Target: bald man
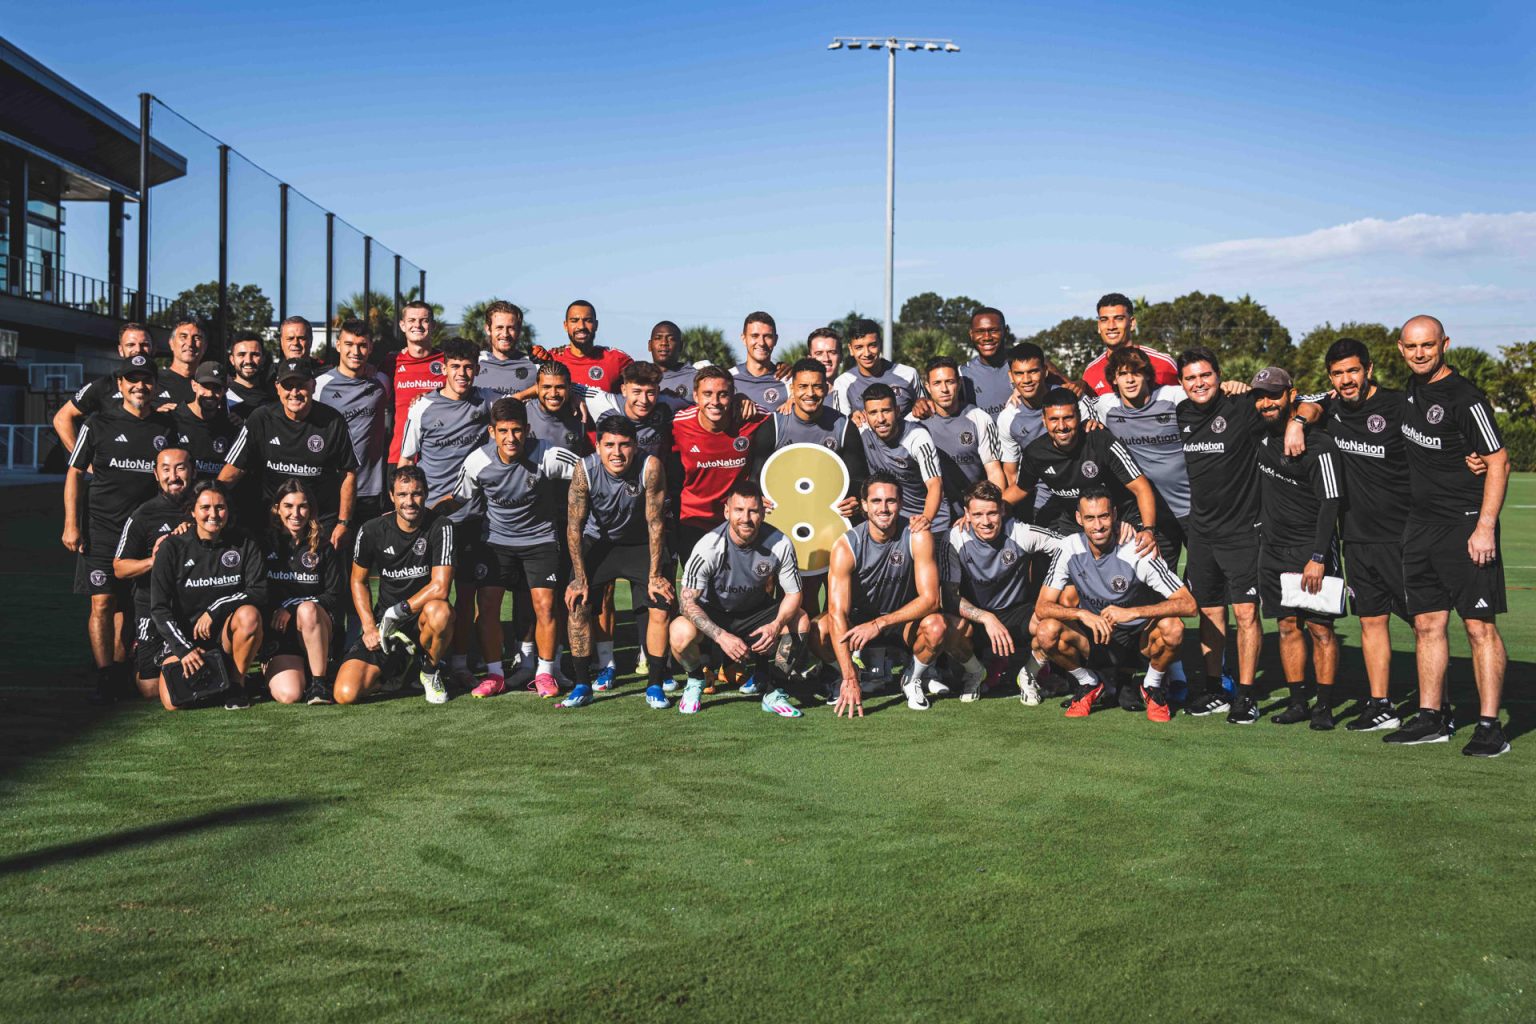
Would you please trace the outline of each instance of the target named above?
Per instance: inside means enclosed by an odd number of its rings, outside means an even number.
[[[1409,476],[1409,518],[1404,534],[1403,569],[1407,608],[1414,625],[1419,686],[1419,712],[1384,741],[1401,745],[1448,742],[1454,728],[1448,712],[1442,712],[1445,676],[1448,662],[1448,622],[1452,609],[1461,617],[1468,636],[1480,706],[1478,724],[1462,752],[1469,756],[1496,757],[1510,750],[1498,718],[1507,654],[1495,617],[1506,610],[1503,568],[1500,553],[1499,518],[1509,478],[1508,456],[1486,395],[1444,361],[1450,342],[1439,319],[1421,314],[1404,323],[1397,346],[1410,372],[1402,423]],[[1487,467],[1481,478],[1468,467],[1466,457],[1473,452],[1481,456]]]

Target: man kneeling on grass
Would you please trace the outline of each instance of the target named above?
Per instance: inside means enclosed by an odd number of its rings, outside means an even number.
[[[1055,556],[1035,608],[1038,646],[1054,664],[1071,673],[1077,683],[1065,715],[1086,718],[1104,685],[1089,664],[1108,660],[1110,667],[1132,665],[1139,655],[1149,661],[1142,692],[1149,721],[1168,722],[1171,716],[1163,685],[1164,674],[1179,656],[1184,632],[1181,617],[1196,614],[1196,603],[1190,590],[1156,553],[1139,554],[1135,541],[1121,542],[1117,510],[1107,491],[1095,487],[1080,494],[1076,517],[1084,532],[1066,537]]]
[[[396,468],[390,487],[395,510],[363,524],[357,535],[350,580],[351,595],[362,633],[345,655],[337,673],[334,693],[336,704],[352,704],[384,683],[384,667],[392,646],[418,641],[422,658],[421,683],[428,703],[441,704],[448,700],[442,665],[451,641],[454,613],[448,602],[454,563],[453,524],[426,509],[427,481],[423,471],[412,464]],[[368,582],[371,571],[379,574],[378,602],[374,605]]]
[[[725,523],[702,536],[687,559],[680,592],[679,615],[670,625],[671,651],[689,675],[678,708],[685,715],[699,712],[705,683],[701,673],[700,637],[713,641],[729,662],[753,661],[756,685],[761,688],[765,674],[772,684],[762,700],[762,710],[785,717],[801,716],[783,688],[803,648],[810,621],[801,609],[801,586],[794,548],[785,534],[763,523],[764,499],[755,481],[739,480],[727,493],[724,504]]]

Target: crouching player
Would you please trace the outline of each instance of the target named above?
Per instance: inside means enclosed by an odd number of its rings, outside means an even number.
[[[762,699],[762,710],[785,717],[801,716],[783,688],[804,645],[809,622],[801,607],[801,587],[794,546],[784,534],[763,522],[764,499],[755,481],[738,480],[727,493],[723,509],[726,522],[700,537],[685,565],[679,598],[680,614],[670,626],[671,651],[689,675],[678,708],[685,715],[699,712],[705,685],[701,672],[700,637],[713,641],[730,662],[753,661],[755,674],[768,676],[772,685]]]
[[[206,479],[193,487],[192,530],[169,536],[156,553],[150,575],[150,609],[156,631],[165,640],[159,689],[164,708],[176,711],[163,671],[177,661],[188,677],[201,671],[205,657],[228,654],[236,682],[226,694],[224,707],[232,710],[250,705],[242,682],[262,643],[263,629],[260,609],[266,601],[267,584],[263,554],[254,540],[228,527],[230,515],[228,497],[219,482]]]
[[[1035,607],[1038,646],[1054,664],[1069,672],[1077,682],[1065,716],[1086,718],[1104,685],[1088,664],[1106,659],[1124,665],[1141,655],[1149,662],[1142,693],[1149,721],[1170,722],[1170,710],[1162,683],[1166,671],[1180,655],[1183,636],[1182,617],[1196,614],[1196,601],[1187,587],[1156,554],[1138,554],[1135,541],[1122,542],[1116,507],[1106,489],[1093,488],[1079,496],[1076,517],[1084,532],[1067,537],[1055,556]]]
[[[337,704],[351,704],[381,685],[390,645],[400,643],[399,635],[418,641],[423,658],[421,680],[427,702],[440,705],[448,700],[442,662],[450,645],[454,615],[448,599],[452,584],[454,555],[453,524],[426,509],[427,483],[424,471],[413,465],[400,465],[394,472],[390,491],[395,510],[365,523],[358,532],[350,577],[351,599],[361,627],[361,636],[345,654],[336,676],[333,696]],[[374,606],[368,582],[371,571],[379,574],[378,604]]]
[[[939,653],[947,653],[963,663],[965,691],[978,686],[985,673],[961,634],[962,623],[940,612],[940,578],[932,532],[927,529],[914,531],[902,514],[901,482],[888,471],[878,470],[867,477],[861,488],[861,507],[866,520],[847,532],[834,543],[828,574],[828,611],[816,619],[811,641],[818,656],[842,675],[835,711],[838,716],[863,717],[862,692],[855,655],[879,641],[898,644],[910,651],[912,662],[901,688],[911,710],[929,709],[923,683]]]
[[[945,607],[957,610],[959,617],[973,624],[972,645],[989,652],[999,674],[1019,664],[1017,679],[1022,703],[1039,705],[1042,696],[1037,681],[1043,667],[1042,656],[1024,640],[1033,632],[1033,613],[1038,584],[1031,581],[1030,565],[1035,555],[1054,556],[1064,539],[1053,531],[1017,521],[1006,514],[1002,490],[991,480],[979,480],[968,489],[964,504],[965,520],[949,530],[949,554],[943,565]],[[980,698],[982,678],[971,677],[960,698],[967,703]]]

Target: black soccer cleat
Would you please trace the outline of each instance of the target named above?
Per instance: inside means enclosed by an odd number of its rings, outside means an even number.
[[[1285,709],[1277,715],[1272,716],[1270,720],[1273,724],[1282,725],[1296,724],[1308,720],[1310,716],[1310,711],[1305,700],[1289,702]]]
[[[304,702],[308,705],[329,705],[335,703],[331,685],[312,679],[307,686],[303,698]]]
[[[1139,687],[1133,685],[1128,682],[1122,681],[1118,693],[1118,704],[1121,709],[1138,713],[1146,710],[1146,704],[1142,698]]]
[[[1468,756],[1490,758],[1497,757],[1509,751],[1510,747],[1499,723],[1488,725],[1479,723],[1474,730],[1472,739],[1464,746],[1462,753]]]
[[[1397,728],[1401,721],[1388,700],[1369,700],[1358,716],[1348,723],[1346,728],[1351,731],[1377,731]]]
[[[1438,712],[1420,709],[1410,720],[1397,730],[1382,738],[1385,743],[1397,745],[1412,745],[1448,742],[1453,732],[1442,720]]]
[[[1221,691],[1214,691],[1196,696],[1186,708],[1186,713],[1192,716],[1200,717],[1218,714],[1229,710],[1231,703],[1225,693]]]
[[[1256,702],[1252,699],[1236,695],[1232,700],[1229,713],[1226,720],[1228,724],[1241,725],[1250,725],[1259,721],[1261,716]]]
[[[1312,731],[1331,731],[1335,729],[1336,724],[1331,705],[1327,701],[1319,700],[1313,705],[1309,727]]]
[[[252,702],[245,686],[236,684],[225,695],[224,709],[229,710],[240,710],[249,708]]]

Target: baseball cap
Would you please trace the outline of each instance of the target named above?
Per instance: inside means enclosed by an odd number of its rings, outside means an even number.
[[[198,366],[193,375],[193,381],[206,387],[227,387],[227,373],[222,364],[216,361],[205,361]]]
[[[124,378],[138,376],[158,379],[158,367],[151,357],[140,354],[122,359],[115,373],[115,377]]]
[[[1293,387],[1293,382],[1291,376],[1285,369],[1275,366],[1270,366],[1259,371],[1251,381],[1251,388],[1255,390],[1278,394]]]
[[[277,383],[284,383],[297,380],[312,381],[314,376],[313,362],[306,358],[284,360],[278,364],[274,379]]]

